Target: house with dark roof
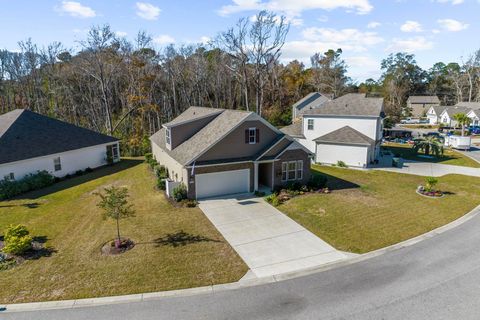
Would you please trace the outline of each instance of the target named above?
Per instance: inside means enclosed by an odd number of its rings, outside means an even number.
[[[319,92],[312,92],[307,95],[303,98],[296,102],[292,107],[292,123],[299,119],[304,113],[319,107],[324,103],[331,100],[330,96],[323,94]]]
[[[408,115],[415,117],[424,117],[426,114],[429,108],[435,106],[439,106],[440,102],[439,98],[435,95],[430,96],[426,95],[424,96],[410,96],[407,100],[407,107]]]
[[[26,175],[34,172],[45,170],[55,176],[60,177],[88,168],[95,168],[107,164],[109,160],[116,162],[120,160],[119,144],[118,139],[87,129],[26,110],[17,109],[0,116],[0,179],[20,179]]]
[[[190,107],[175,119],[163,125],[161,129],[150,137],[153,154],[156,160],[168,169],[167,195],[170,187],[183,183],[187,187],[188,197],[193,199],[252,192],[265,188],[272,189],[294,182],[306,183],[310,177],[311,152],[288,135],[281,132],[257,114],[245,111],[197,107]]]
[[[319,107],[305,112],[302,116],[302,121],[283,128],[282,132],[290,135],[307,148],[314,154],[314,162],[324,164],[335,164],[342,161],[349,166],[365,168],[379,158],[382,135],[384,111],[382,98],[368,97],[364,94],[347,94],[336,99],[326,102]]]
[[[440,116],[442,113],[447,107],[445,106],[433,106],[429,107],[426,113],[426,114],[428,121],[429,124],[434,125],[441,123]]]

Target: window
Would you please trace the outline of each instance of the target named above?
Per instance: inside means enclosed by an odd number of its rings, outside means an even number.
[[[13,172],[10,173],[4,176],[4,179],[8,181],[12,181],[15,180],[15,177]]]
[[[58,158],[54,158],[54,169],[55,171],[59,171],[62,170],[61,161],[60,157],[56,157]]]
[[[303,179],[303,160],[299,160],[298,162],[297,160],[297,174],[296,179],[299,180]]]
[[[119,145],[116,144],[112,145],[112,156],[114,160],[119,160],[119,153],[118,146]]]
[[[283,162],[282,165],[282,181],[302,180],[303,176],[303,160],[299,160],[297,161]]]
[[[169,128],[167,128],[165,132],[165,141],[167,145],[171,145],[171,129]]]
[[[248,131],[248,143],[251,144],[255,144],[257,142],[256,135],[256,128],[249,128]]]
[[[308,119],[307,122],[307,129],[310,130],[314,130],[314,119]]]

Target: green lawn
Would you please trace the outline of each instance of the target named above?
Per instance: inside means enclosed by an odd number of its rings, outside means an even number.
[[[407,144],[391,143],[386,143],[381,147],[385,150],[389,150],[395,155],[399,154],[402,158],[410,160],[426,162],[430,162],[453,165],[464,166],[469,167],[480,168],[480,163],[460,153],[453,150],[445,149],[443,156],[430,158],[419,157],[418,155],[424,155],[424,153],[420,153],[418,154],[413,151],[412,145]]]
[[[380,171],[366,171],[319,166],[313,166],[312,171],[327,175],[329,187],[333,190],[331,194],[312,194],[296,197],[278,207],[282,211],[314,233],[338,249],[356,253],[363,253],[391,245],[424,233],[455,220],[480,204],[480,186],[478,178],[458,175],[449,175],[439,178],[438,189],[451,193],[440,199],[431,199],[418,195],[415,191],[417,186],[424,183],[424,177]]]
[[[47,237],[47,244],[57,250],[52,256],[29,261],[7,271],[0,271],[0,303],[14,303],[32,301],[67,299],[116,295],[185,288],[237,281],[245,274],[248,268],[198,208],[173,208],[162,193],[154,189],[154,178],[143,161],[130,159],[114,166],[101,169],[84,176],[65,181],[35,193],[31,193],[19,200],[0,202],[0,235],[8,224],[26,224],[34,236]],[[119,256],[101,256],[100,247],[115,236],[115,225],[113,220],[103,220],[96,204],[98,200],[93,193],[113,184],[128,187],[136,213],[135,217],[121,221],[121,231],[136,242],[136,246],[130,251]]]

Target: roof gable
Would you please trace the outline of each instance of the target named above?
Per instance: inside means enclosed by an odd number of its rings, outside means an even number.
[[[325,102],[320,108],[310,110],[305,113],[305,116],[312,115],[337,116],[358,116],[381,117],[383,114],[383,98],[366,97],[366,94],[356,94],[350,93],[333,100]]]
[[[341,128],[336,130],[335,130],[313,140],[318,143],[330,143],[349,144],[370,145],[375,142],[375,141],[362,133],[354,129],[349,126],[345,126]]]
[[[438,96],[434,95],[430,96],[409,96],[408,100],[406,101],[415,104],[439,104],[440,102]]]
[[[179,125],[200,119],[206,117],[220,114],[225,110],[223,109],[209,108],[205,107],[201,107],[191,106],[178,116],[171,121],[162,125],[165,127],[170,127]]]
[[[326,96],[318,92],[312,92],[307,95],[298,101],[292,107],[298,110],[301,110],[307,107],[311,108],[315,108],[327,101],[331,100]]]
[[[0,116],[0,164],[12,162],[44,156],[83,148],[118,141],[116,138],[109,136],[65,122],[45,116],[26,110],[15,110]]]

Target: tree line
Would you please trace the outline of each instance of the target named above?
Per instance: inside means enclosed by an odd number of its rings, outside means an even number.
[[[136,155],[145,153],[149,147],[148,137],[159,129],[163,123],[168,122],[191,105],[220,108],[243,109],[257,112],[279,127],[291,123],[291,105],[310,92],[319,91],[334,98],[349,92],[363,92],[373,95],[384,96],[388,113],[392,117],[399,117],[409,94],[438,94],[444,103],[466,100],[475,101],[480,100],[480,52],[476,53],[464,63],[437,63],[428,71],[422,70],[417,64],[413,55],[400,53],[388,57],[381,62],[383,74],[379,80],[370,79],[361,84],[353,83],[347,75],[348,68],[341,49],[312,53],[310,67],[296,60],[281,64],[280,56],[290,27],[284,17],[262,10],[254,19],[244,18],[206,44],[171,45],[158,49],[149,33],[140,31],[132,41],[117,36],[108,25],[92,27],[77,50],[68,49],[58,41],[41,48],[30,39],[19,42],[20,52],[0,51],[0,114],[18,108],[24,108],[121,138],[123,155]]]

